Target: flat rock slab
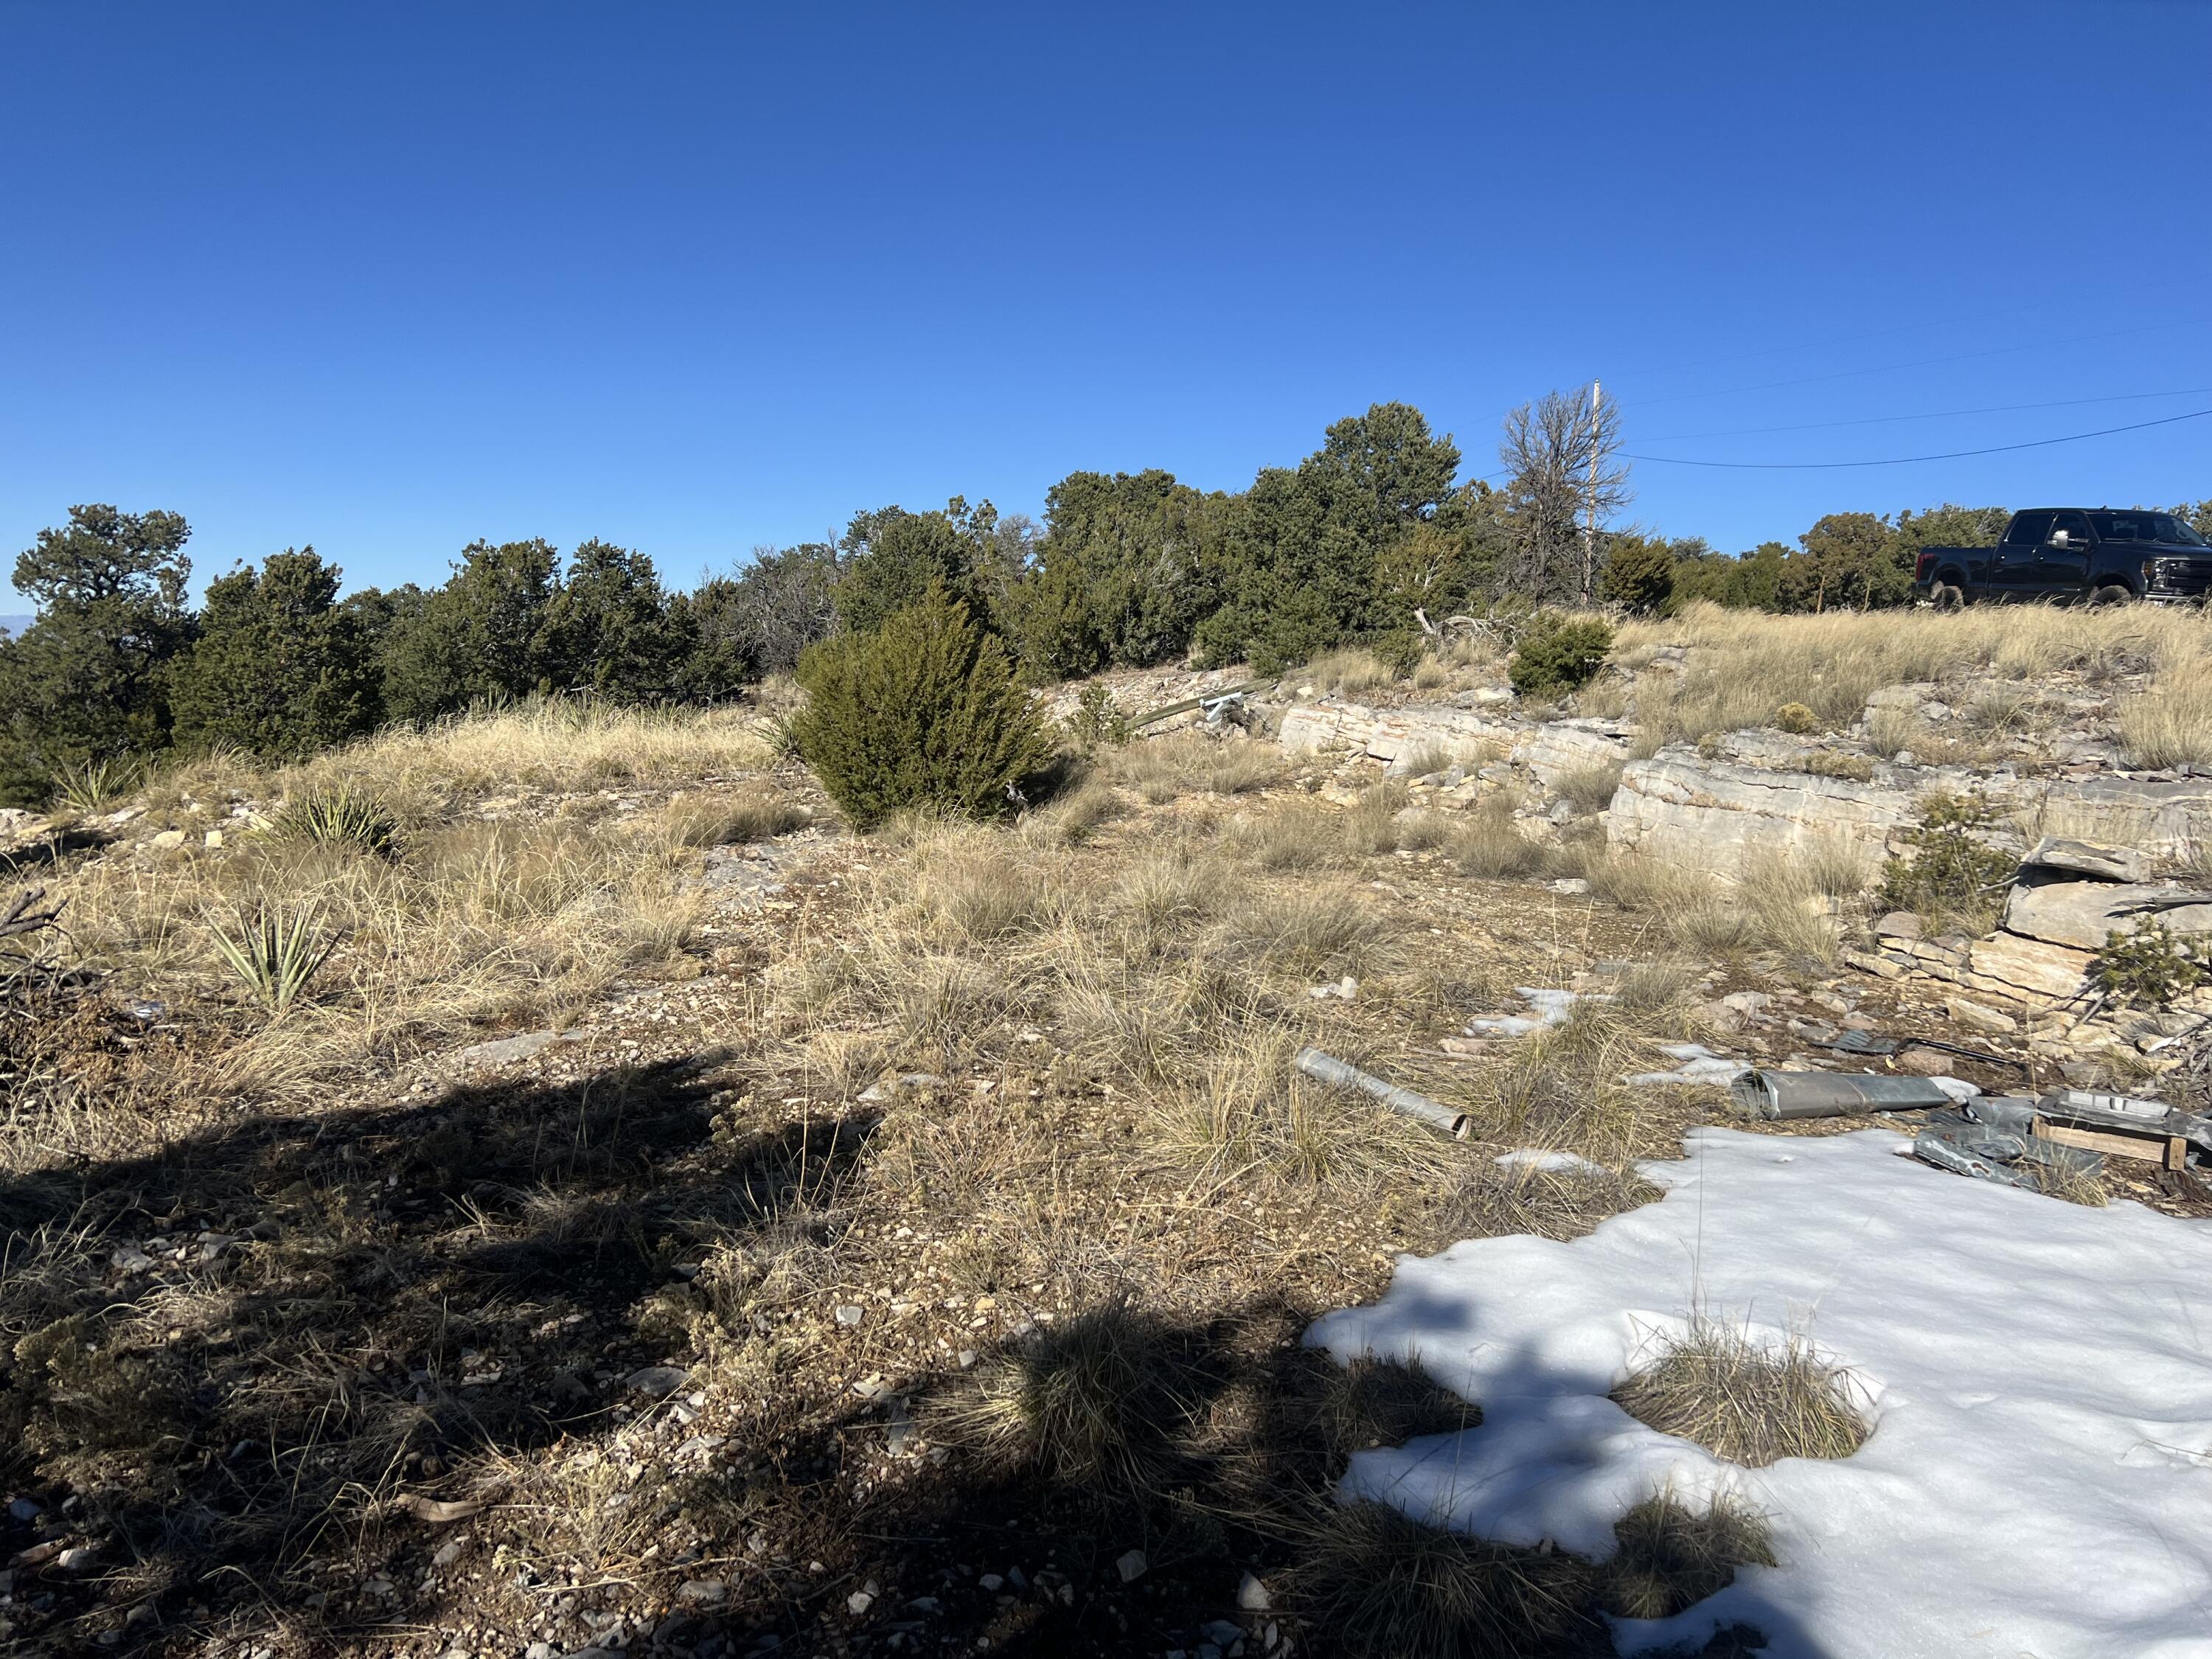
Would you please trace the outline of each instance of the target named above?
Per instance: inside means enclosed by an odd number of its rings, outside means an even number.
[[[2110,847],[2054,836],[2046,836],[2038,842],[2023,860],[2023,866],[2075,872],[2112,882],[2145,883],[2151,878],[2150,860],[2135,848]]]
[[[2176,933],[2212,933],[2212,902],[2188,902],[2203,897],[2191,890],[2171,885],[2090,880],[2015,887],[2008,901],[2004,920],[2005,930],[2027,938],[2092,951],[2103,949],[2110,933],[2131,932],[2142,917],[2156,916]]]
[[[493,1066],[530,1058],[559,1039],[556,1032],[545,1029],[483,1042],[462,1049],[454,1056],[457,1062],[465,1066]]]

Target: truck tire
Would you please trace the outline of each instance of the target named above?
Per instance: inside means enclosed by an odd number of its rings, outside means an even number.
[[[2094,605],[2105,606],[2129,604],[2136,596],[2124,583],[2107,583],[2095,588],[2090,595],[2089,603]]]
[[[1940,612],[1955,612],[1964,608],[1966,599],[1961,586],[1939,582],[1932,586],[1930,595],[1934,608]]]

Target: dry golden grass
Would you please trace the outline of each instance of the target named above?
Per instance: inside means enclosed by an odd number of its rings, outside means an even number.
[[[225,793],[276,805],[262,832],[228,821],[221,848],[194,844],[151,862],[121,849],[79,866],[65,882],[76,945],[130,994],[160,998],[186,1022],[210,1023],[228,1034],[208,1085],[222,1091],[295,1092],[342,1068],[397,1057],[489,1025],[552,1021],[595,999],[618,975],[656,970],[681,952],[702,901],[683,883],[684,866],[699,848],[783,834],[805,823],[805,812],[763,783],[689,790],[655,810],[625,813],[596,795],[570,796],[550,817],[489,819],[465,815],[456,799],[504,786],[589,788],[620,778],[689,782],[735,775],[765,755],[740,715],[606,710],[556,701],[374,738],[301,765],[257,775],[234,757],[202,757],[151,781],[142,800],[207,799]],[[220,937],[243,915],[312,918],[317,938],[335,948],[278,1020],[258,1016],[223,959]]]
[[[1447,1202],[1441,1218],[1443,1231],[1454,1237],[1475,1238],[1524,1233],[1564,1242],[1583,1237],[1607,1218],[1656,1200],[1661,1194],[1633,1172],[1595,1166],[1545,1170],[1526,1163],[1501,1166],[1486,1160],[1458,1185]]]
[[[1150,1115],[1158,1144],[1208,1175],[1232,1177],[1259,1170],[1313,1185],[1376,1186],[1389,1177],[1441,1177],[1454,1161],[1445,1140],[1407,1120],[1376,1110],[1366,1098],[1323,1088],[1293,1071],[1291,1064],[1300,1042],[1291,1033],[1261,1026],[1215,1059],[1202,1077],[1154,1100]]]
[[[817,1074],[855,1090],[887,1068],[949,1072],[1012,1063],[1025,1054],[1025,1038],[1138,1096],[1150,1145],[1179,1165],[1309,1183],[1368,1186],[1391,1172],[1427,1179],[1438,1170],[1436,1139],[1420,1127],[1326,1097],[1295,1077],[1291,1060],[1321,1018],[1309,988],[1348,974],[1363,980],[1401,969],[1407,953],[1396,921],[1352,880],[1334,876],[1316,880],[1299,864],[1286,884],[1237,841],[1183,840],[1109,864],[1106,880],[1090,872],[1088,851],[1036,850],[1010,860],[1009,831],[945,824],[919,838],[907,860],[872,873],[835,947],[802,952],[778,980],[787,1038],[808,1047]],[[1318,834],[1333,857],[1344,848],[1343,814],[1323,812]]]
[[[1402,833],[1398,817],[1407,805],[1408,792],[1401,785],[1385,781],[1364,790],[1345,817],[1344,837],[1351,851],[1358,855],[1372,856],[1391,853],[1401,844]]]
[[[1609,805],[1625,770],[1622,762],[1596,763],[1564,774],[1558,781],[1555,791],[1583,813],[1597,813]]]
[[[1276,872],[1317,869],[1340,860],[1344,849],[1346,833],[1342,814],[1329,806],[1297,800],[1239,817],[1228,825],[1227,842],[1259,868]]]
[[[1613,1391],[1613,1398],[1632,1415],[1659,1431],[1694,1441],[1723,1457],[1747,1467],[1764,1467],[1785,1457],[1847,1458],[1864,1442],[1869,1431],[1852,1400],[1853,1386],[1847,1374],[1824,1362],[1802,1338],[1793,1336],[1777,1348],[1762,1345],[1733,1326],[1699,1317],[1681,1333],[1660,1342],[1650,1364]]]
[[[1654,1044],[1695,1036],[1688,963],[1656,965],[1610,996],[1597,994],[1578,998],[1565,1018],[1515,1042],[1503,1064],[1482,1079],[1474,1103],[1476,1131],[1484,1139],[1510,1146],[1536,1146],[1573,1152],[1604,1166],[1620,1168],[1650,1143],[1646,1120],[1658,1109],[1654,1094],[1626,1085],[1626,1075],[1668,1065]]]
[[[1839,958],[1848,921],[1878,873],[1869,856],[1843,841],[1820,840],[1794,848],[1753,856],[1728,881],[1663,863],[1631,848],[1601,849],[1583,860],[1582,872],[1594,895],[1627,910],[1650,914],[1680,949],[1700,959],[1725,959],[1755,951],[1776,951],[1796,968],[1827,972]]]
[[[132,991],[243,1024],[228,1062],[239,1086],[298,1087],[335,1066],[398,1054],[482,1024],[551,1018],[593,998],[616,976],[666,959],[685,939],[700,901],[679,891],[657,815],[639,823],[465,823],[416,833],[397,859],[339,847],[248,836],[222,850],[188,850],[153,866],[112,857],[86,865],[68,884],[79,946]],[[216,953],[216,932],[236,915],[265,904],[287,913],[313,912],[340,946],[283,1021],[266,1025],[222,1011],[227,978]]]
[[[1189,793],[1233,795],[1260,790],[1280,781],[1289,769],[1281,750],[1272,743],[1241,737],[1216,738],[1196,732],[1181,732],[1133,743],[1104,757],[1104,773],[1111,781],[1133,790],[1150,804],[1159,805]]]
[[[1532,876],[1547,866],[1547,849],[1522,832],[1515,820],[1512,799],[1502,793],[1486,797],[1450,830],[1444,841],[1444,851],[1462,873],[1480,879],[1510,879]]]
[[[1647,1619],[1670,1617],[1729,1585],[1740,1565],[1775,1563],[1765,1518],[1740,1498],[1726,1494],[1701,1511],[1664,1492],[1632,1509],[1615,1527],[1616,1553],[1601,1565],[1553,1549],[1522,1549],[1473,1540],[1420,1523],[1394,1509],[1368,1501],[1331,1509],[1310,1527],[1291,1583],[1293,1602],[1331,1652],[1375,1659],[1443,1655],[1451,1659],[1521,1659],[1606,1652],[1613,1646],[1601,1614]]]
[[[1604,1631],[1591,1608],[1594,1577],[1589,1565],[1561,1552],[1540,1553],[1483,1542],[1420,1524],[1388,1506],[1364,1501],[1332,1510],[1316,1524],[1294,1577],[1293,1604],[1325,1638],[1322,1650],[1365,1659],[1407,1659],[1410,1656],[1449,1656],[1451,1659],[1526,1659],[1528,1655],[1594,1650]]]
[[[721,846],[757,842],[807,826],[811,816],[796,803],[766,792],[734,794],[691,793],[674,796],[661,810],[662,839],[672,854]]]
[[[2191,678],[2172,678],[2148,691],[2121,701],[2115,723],[2124,754],[2130,766],[2159,769],[2179,765],[2212,763],[2212,675]]]
[[[1353,696],[1388,686],[1401,678],[1396,672],[1370,651],[1354,647],[1331,652],[1285,677],[1286,684],[1314,686],[1317,691]]]
[[[1868,716],[1868,742],[1875,753],[1888,760],[1907,752],[1921,765],[1981,767],[1994,763],[2004,753],[2002,746],[1982,738],[1961,734],[1961,728],[1942,729],[1908,711],[1886,707],[1872,710]]]
[[[1858,718],[1870,693],[1887,685],[1945,679],[1982,670],[2014,680],[2037,682],[2062,669],[2106,677],[2132,659],[2148,663],[2162,686],[2198,684],[2212,659],[2212,629],[2197,612],[2144,606],[2063,610],[2036,606],[1978,607],[1952,614],[1917,611],[1777,617],[1698,605],[1675,618],[1626,623],[1617,635],[1616,656],[1632,662],[1660,644],[1689,644],[1692,659],[1678,675],[1647,677],[1636,695],[1644,749],[1771,723],[1784,703],[1802,703],[1827,727],[1844,726]]]
[[[1167,1486],[1179,1462],[1178,1442],[1188,1437],[1201,1410],[1202,1382],[1183,1343],[1133,1311],[1124,1299],[1099,1304],[1017,1348],[1003,1352],[933,1404],[929,1421],[933,1435],[953,1445],[969,1447],[1013,1468],[1035,1468],[1060,1486],[1085,1491],[1093,1502],[1149,1498]]]
[[[1617,1554],[1601,1570],[1601,1599],[1608,1612],[1625,1619],[1668,1619],[1729,1585],[1741,1565],[1776,1565],[1767,1519],[1740,1496],[1723,1492],[1705,1511],[1695,1510],[1668,1492],[1649,1499],[1633,1508],[1614,1525]]]
[[[158,802],[235,797],[267,799],[349,784],[368,789],[409,817],[430,816],[458,797],[521,787],[563,793],[633,785],[667,787],[766,769],[775,760],[757,713],[738,709],[691,710],[629,708],[563,698],[544,698],[493,712],[454,716],[420,729],[393,727],[291,767],[266,774],[234,752],[179,758],[149,783],[147,799]]]

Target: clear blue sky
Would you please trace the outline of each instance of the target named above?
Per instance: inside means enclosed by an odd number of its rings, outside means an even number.
[[[928,507],[957,492],[1030,513],[1066,471],[1164,466],[1200,487],[1234,488],[1314,448],[1328,420],[1391,398],[1419,404],[1487,472],[1504,409],[1595,374],[1620,397],[1633,451],[1735,459],[1843,459],[1980,447],[2212,407],[2209,394],[1751,436],[1739,429],[2212,386],[2212,6],[2195,0],[1803,4],[758,6],[667,3],[147,3],[0,0],[0,556],[86,500],[186,514],[198,575],[310,541],[362,583],[435,579],[471,538],[607,538],[647,550],[678,581],[888,502]],[[2040,451],[1859,472],[1729,472],[1638,465],[1635,519],[1733,550],[1796,532],[1829,509],[2212,496],[2212,419]]]

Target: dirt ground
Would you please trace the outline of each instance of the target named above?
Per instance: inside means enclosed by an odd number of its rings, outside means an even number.
[[[1727,1112],[1722,1090],[1620,1086],[1663,1040],[1698,1039],[1755,1061],[1798,1053],[1783,1020],[1844,1005],[1886,1030],[1934,1030],[1887,985],[1748,957],[1685,963],[1658,919],[1531,878],[1471,878],[1442,849],[1354,845],[1322,791],[1370,780],[1283,768],[1227,794],[1188,787],[1150,802],[1103,763],[1097,820],[853,839],[794,766],[716,786],[801,802],[817,826],[691,859],[671,890],[703,905],[677,948],[543,1027],[489,1031],[287,1096],[185,1113],[129,1150],[18,1158],[1,1180],[11,1506],[0,1522],[0,1629],[18,1651],[216,1655],[890,1654],[1213,1655],[1350,1651],[1307,1616],[1334,1480],[1350,1451],[1480,1418],[1405,1372],[1346,1375],[1298,1346],[1314,1316],[1379,1295],[1395,1257],[1491,1229],[1576,1233],[1650,1194],[1632,1169]],[[71,1018],[71,1065],[141,1103],[207,1072],[238,1029],[219,1018],[131,1019],[120,985]],[[1518,1010],[1514,987],[1611,986],[1631,963],[1666,979],[1638,1014],[1566,1039],[1467,1040],[1468,1018]],[[1462,1142],[1291,1079],[1284,1059],[1307,1041],[1470,1112]],[[1573,1149],[1616,1173],[1601,1182],[1508,1176],[1493,1160],[1523,1145]],[[1590,1609],[1530,1633],[1526,1652],[1609,1652]],[[1775,999],[1759,1023],[1717,1035],[1696,1011],[1747,988]],[[2194,1188],[2118,1170],[2116,1191],[2204,1214]],[[2016,1072],[1960,1064],[1977,1082],[2017,1087]]]

